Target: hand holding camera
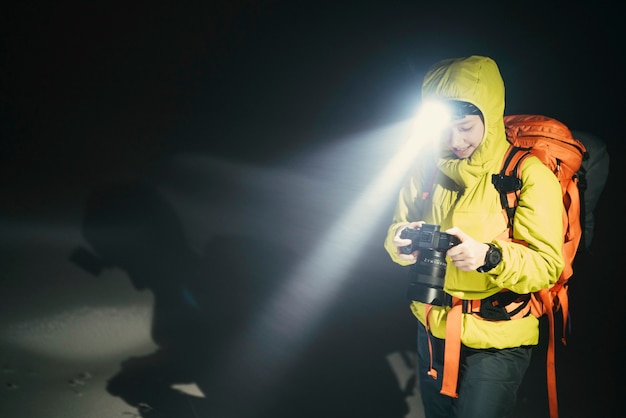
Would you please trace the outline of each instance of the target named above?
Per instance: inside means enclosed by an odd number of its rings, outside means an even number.
[[[401,231],[400,238],[405,239],[410,239],[412,243],[406,246],[400,247],[400,251],[405,254],[409,254],[423,249],[434,250],[445,253],[448,249],[460,243],[460,240],[455,236],[440,231],[440,226],[431,224],[422,224],[421,228],[414,229],[412,228],[405,228]]]
[[[412,240],[410,245],[399,247],[402,254],[410,254],[418,250],[417,262],[409,269],[409,278],[408,299],[436,305],[443,305],[447,299],[443,289],[446,267],[446,251],[461,242],[456,236],[440,232],[440,225],[424,224],[415,229],[407,227],[401,231],[400,238]]]

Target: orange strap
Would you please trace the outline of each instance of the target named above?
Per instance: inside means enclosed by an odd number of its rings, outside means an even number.
[[[479,318],[481,317],[475,313],[480,311],[481,300],[465,300],[453,298],[452,307],[447,314],[446,329],[446,336],[444,356],[444,365],[442,387],[440,393],[451,397],[458,398],[457,390],[460,364],[461,340],[462,314],[464,313],[463,304],[466,303],[466,311]],[[512,320],[524,317],[531,309],[530,302],[527,307],[511,317]],[[507,311],[511,312],[517,308],[521,303],[514,302],[506,307]],[[426,313],[427,323],[430,309],[427,308]],[[554,359],[553,353],[551,358]]]
[[[460,364],[461,340],[461,329],[463,310],[463,300],[454,297],[452,307],[448,312],[446,326],[446,336],[444,356],[444,365],[442,386],[440,393],[454,398],[458,398],[457,390]],[[544,289],[538,293],[548,318],[550,327],[547,355],[547,381],[549,402],[550,418],[558,418],[558,404],[556,386],[555,355],[555,344],[554,339],[555,331],[553,305],[548,289]],[[430,365],[428,374],[437,380],[437,372],[432,366],[432,348],[428,323],[432,305],[426,305],[425,315],[426,319],[426,326],[430,356]],[[566,289],[563,289],[564,295],[561,301],[564,318],[566,318],[568,307]],[[467,301],[469,313],[476,312],[481,301]],[[517,314],[514,318],[525,316],[527,309]],[[565,344],[565,333],[562,340]],[[530,310],[531,301],[528,308]]]
[[[555,356],[555,343],[554,339],[555,331],[555,325],[552,299],[550,296],[548,289],[543,289],[537,292],[544,306],[544,309],[549,321],[549,336],[547,352],[547,385],[549,404],[550,418],[558,418],[558,403],[556,385]]]
[[[558,404],[556,384],[555,355],[555,322],[554,311],[562,310],[563,324],[563,332],[561,338],[562,343],[566,346],[566,334],[568,325],[569,307],[567,290],[567,286],[555,286],[555,289],[544,289],[534,294],[531,302],[533,305],[533,315],[539,317],[544,314],[547,315],[549,323],[549,337],[547,351],[547,383],[550,414],[551,418],[558,418]]]
[[[559,306],[562,311],[563,323],[562,337],[562,341],[563,345],[566,345],[566,332],[568,324],[569,312],[569,305],[568,298],[567,287],[563,286],[558,290],[557,295],[559,303]]]
[[[430,360],[428,375],[432,377],[432,378],[436,380],[438,375],[436,370],[432,367],[433,362],[432,345],[430,337],[429,324],[429,314],[431,310],[433,305],[429,304],[425,304],[425,315],[426,321],[425,327],[428,340],[428,344]]]
[[[461,343],[462,302],[454,297],[453,305],[447,315],[446,328],[446,338],[444,356],[444,365],[442,387],[440,393],[451,397],[458,398],[457,387],[459,371]]]

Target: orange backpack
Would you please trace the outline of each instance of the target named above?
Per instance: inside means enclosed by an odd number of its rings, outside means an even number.
[[[502,205],[509,222],[509,237],[513,239],[513,218],[519,199],[522,184],[520,170],[523,160],[530,155],[536,156],[555,174],[561,186],[564,209],[562,214],[563,240],[562,252],[565,263],[564,268],[558,280],[551,288],[541,292],[549,294],[550,298],[548,305],[542,303],[541,294],[534,294],[532,312],[537,317],[562,308],[564,321],[566,321],[568,312],[567,297],[567,283],[573,272],[573,264],[583,233],[581,218],[582,199],[583,189],[579,190],[579,184],[585,184],[584,173],[581,169],[583,160],[587,157],[585,145],[573,137],[568,127],[555,119],[539,115],[513,115],[504,117],[507,138],[511,145],[503,163],[501,172],[492,178],[493,184],[500,193]]]
[[[528,156],[533,155],[539,158],[557,177],[561,186],[563,205],[563,245],[562,250],[565,266],[557,282],[549,288],[533,293],[529,302],[530,312],[537,317],[547,315],[550,328],[547,357],[547,378],[550,414],[552,418],[558,417],[558,410],[554,353],[554,336],[555,332],[554,313],[561,310],[563,319],[563,330],[562,343],[566,344],[565,333],[568,315],[568,298],[567,289],[568,281],[573,273],[573,263],[582,237],[581,210],[584,206],[582,200],[585,182],[582,161],[587,158],[586,148],[581,142],[574,138],[567,126],[555,119],[539,115],[513,115],[504,117],[507,138],[511,145],[504,159],[501,172],[492,176],[492,183],[500,193],[502,206],[508,220],[509,230],[509,239],[513,237],[513,219],[520,195],[522,185],[521,178],[521,164]],[[446,336],[445,365],[441,393],[457,398],[456,389],[459,362],[462,304],[462,300],[453,300],[453,305],[448,314]],[[436,379],[436,371],[431,370],[432,375]],[[428,318],[429,305],[425,316]]]
[[[509,219],[509,231],[512,239],[513,218],[520,192],[518,187],[514,190],[506,190],[498,188],[496,179],[506,176],[512,176],[518,179],[521,189],[521,162],[529,155],[537,156],[555,175],[561,186],[563,205],[562,219],[563,231],[563,243],[562,252],[565,264],[558,281],[548,289],[544,289],[531,295],[531,313],[537,317],[547,314],[550,328],[547,357],[547,373],[550,417],[558,417],[558,412],[554,350],[554,313],[561,310],[563,321],[562,344],[566,344],[565,333],[569,311],[567,287],[568,281],[573,274],[573,265],[583,233],[581,218],[581,210],[584,206],[582,199],[585,184],[584,170],[581,170],[583,160],[587,158],[586,147],[574,137],[568,127],[556,119],[539,115],[511,115],[504,118],[507,137],[511,145],[500,174],[494,176],[494,184],[500,193],[503,207]]]

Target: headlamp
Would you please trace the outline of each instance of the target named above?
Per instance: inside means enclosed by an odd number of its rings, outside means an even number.
[[[478,115],[482,117],[482,112],[474,105],[468,102],[456,100],[443,100],[439,99],[431,100],[426,99],[421,103],[419,110],[415,119],[414,132],[418,137],[422,138],[427,142],[439,138],[442,133],[451,126],[451,122],[461,119],[469,115]]]

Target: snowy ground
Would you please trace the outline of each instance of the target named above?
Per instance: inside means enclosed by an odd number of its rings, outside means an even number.
[[[47,208],[33,208],[18,217],[2,222],[0,239],[0,274],[2,281],[0,316],[0,359],[2,382],[0,393],[0,418],[99,418],[159,416],[159,407],[146,402],[133,406],[108,391],[107,384],[121,369],[124,361],[148,356],[158,348],[151,335],[155,311],[154,293],[149,290],[138,291],[133,285],[133,275],[118,267],[99,270],[92,260],[77,264],[72,258],[77,248],[91,250],[81,231],[83,204],[90,190],[83,188],[64,193]],[[274,236],[269,241],[297,241],[319,227],[323,214],[336,211],[344,198],[338,190],[346,185],[327,186],[330,179],[321,180],[311,175],[290,177],[284,172],[261,172],[202,159],[174,161],[166,174],[159,177],[163,184],[160,189],[169,199],[186,231],[187,244],[191,250],[201,252],[211,234],[241,233],[259,223],[258,231],[266,235],[278,221],[274,205],[281,207],[280,218],[290,223],[306,205],[321,213],[317,219],[303,217],[295,228],[287,228],[281,237]],[[368,363],[375,362],[377,373],[388,377],[398,396],[400,404],[405,396],[406,418],[420,418],[422,414],[419,398],[412,389],[413,355],[404,345],[388,346],[364,354],[360,340],[344,341],[340,337],[339,359],[351,350],[361,351],[355,358],[365,357],[362,365],[352,366],[331,365],[338,375],[344,374],[347,383],[353,366],[366,371]],[[190,175],[213,191],[213,178],[230,178],[231,186],[240,189],[248,200],[242,205],[231,203],[232,197],[200,192],[196,188],[187,189],[177,182],[186,181]],[[182,382],[169,387],[187,395],[181,407],[186,417],[205,416],[193,407],[205,395],[195,382]],[[368,324],[362,321],[363,315],[347,309],[346,325],[357,337]],[[293,344],[293,363],[307,350],[309,336]],[[299,270],[302,277],[323,263],[314,260]],[[326,332],[325,325],[318,325],[318,335],[332,342],[334,330]],[[310,317],[322,322],[325,312],[310,311]],[[319,175],[320,171],[332,177],[327,166],[310,168]],[[398,333],[411,339],[411,329],[402,327]],[[284,190],[302,190],[297,200]],[[328,288],[329,293],[342,294],[346,288]],[[330,311],[339,302],[328,299],[325,303]],[[401,296],[403,286],[383,287],[384,292],[396,288]],[[250,219],[249,208],[253,204],[257,218]],[[367,286],[380,286],[376,279],[366,282]],[[228,214],[231,223],[222,223],[224,213]],[[411,322],[408,312],[400,309],[401,314]],[[343,379],[331,374],[328,378],[339,382]],[[310,320],[300,317],[300,327]],[[357,394],[349,394],[348,399],[358,398]],[[310,392],[322,402],[320,394]],[[321,350],[329,350],[324,341]],[[384,275],[385,268],[376,267]],[[348,266],[345,275],[351,277]],[[386,304],[395,305],[391,299]]]

